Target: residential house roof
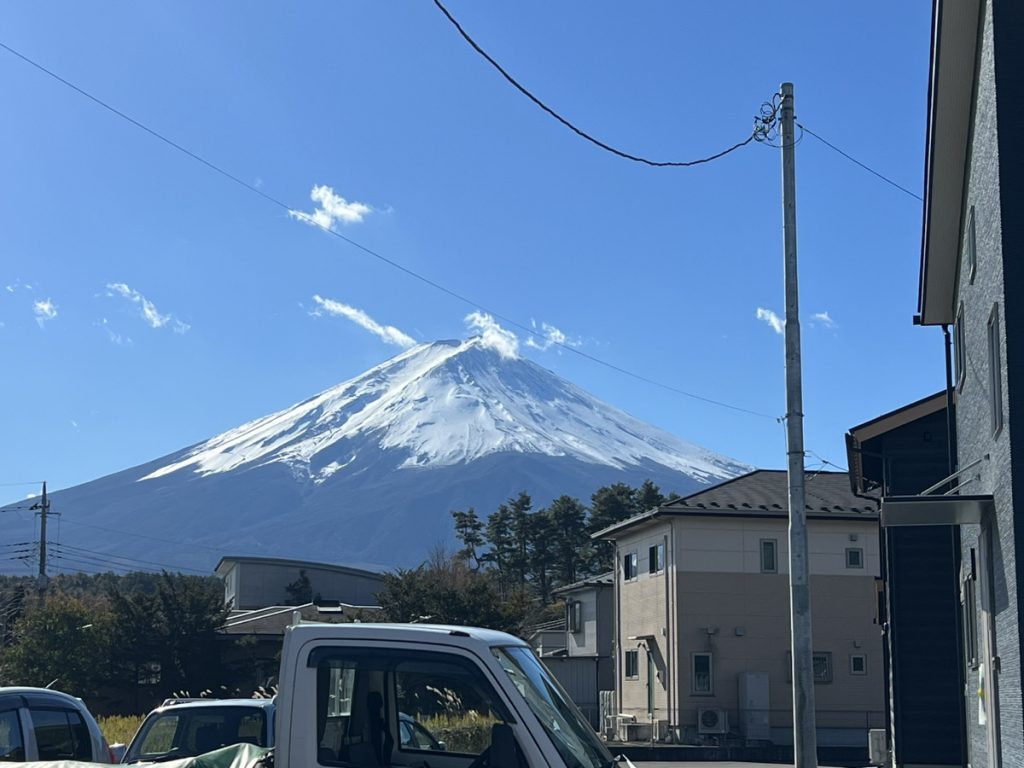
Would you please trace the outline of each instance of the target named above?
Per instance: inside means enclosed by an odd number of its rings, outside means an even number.
[[[588,588],[601,588],[614,586],[614,572],[608,572],[581,580],[552,590],[552,595],[566,594]]]
[[[673,501],[642,514],[631,517],[595,533],[593,539],[613,539],[623,531],[646,523],[656,518],[678,516],[703,516],[753,518],[788,518],[788,473],[784,470],[768,470],[760,469]],[[805,473],[805,511],[808,519],[861,519],[876,520],[878,516],[877,506],[869,500],[855,496],[851,490],[848,472],[813,471]]]
[[[383,581],[385,575],[371,571],[337,564],[258,556],[223,556],[215,568],[215,573],[222,576],[228,571],[232,564],[267,565],[310,570],[332,571],[338,573],[371,578]]]

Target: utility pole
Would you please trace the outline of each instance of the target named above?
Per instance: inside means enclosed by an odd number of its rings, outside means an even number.
[[[798,768],[817,768],[811,609],[810,599],[805,497],[801,357],[797,263],[794,104],[793,83],[782,83],[781,88],[782,101],[781,108],[784,228],[785,295],[785,363],[787,402],[786,418],[788,455],[790,582],[794,739],[794,765]]]
[[[39,567],[37,579],[37,587],[40,605],[45,603],[46,591],[48,584],[48,578],[46,574],[47,538],[47,520],[49,513],[50,504],[48,499],[46,482],[44,480],[42,490],[41,500],[30,507],[30,509],[39,510],[40,518]]]

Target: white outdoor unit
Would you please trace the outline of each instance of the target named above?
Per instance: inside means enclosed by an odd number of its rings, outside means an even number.
[[[886,765],[888,761],[888,754],[886,732],[884,729],[869,729],[868,734],[868,741],[869,761],[872,765],[881,766]]]
[[[707,707],[700,707],[698,710],[698,719],[697,728],[699,734],[727,734],[729,730],[727,712],[721,708]]]
[[[771,742],[771,734],[769,716],[770,712],[769,681],[768,672],[746,672],[738,675],[739,713],[739,728],[741,736],[748,742]]]

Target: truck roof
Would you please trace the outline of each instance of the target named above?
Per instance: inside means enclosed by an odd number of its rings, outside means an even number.
[[[482,643],[491,646],[527,645],[523,640],[507,633],[488,629],[460,626],[421,624],[355,623],[340,624],[313,622],[303,622],[287,628],[289,633],[305,636],[344,639],[368,639],[431,642],[451,645],[470,646]]]

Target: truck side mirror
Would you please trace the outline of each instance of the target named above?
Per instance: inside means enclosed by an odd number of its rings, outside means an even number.
[[[489,768],[521,768],[522,762],[520,758],[519,749],[511,726],[504,723],[497,723],[492,726],[491,735],[491,742],[488,763]]]

